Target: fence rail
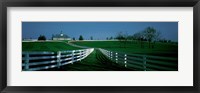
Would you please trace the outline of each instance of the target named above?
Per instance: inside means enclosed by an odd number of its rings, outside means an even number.
[[[92,53],[94,49],[92,48],[88,49],[74,50],[61,51],[53,52],[22,52],[22,69],[25,71],[32,71],[45,69],[54,68],[56,67],[59,68],[64,65],[69,64],[73,64],[75,62],[80,61],[87,57],[90,53]]]
[[[112,61],[117,63],[127,68],[133,69],[134,70],[151,71],[177,71],[178,69],[178,58],[168,57],[153,56],[149,55],[132,54],[128,54],[116,52],[110,51],[103,49],[99,48],[99,49],[102,53],[103,54]]]

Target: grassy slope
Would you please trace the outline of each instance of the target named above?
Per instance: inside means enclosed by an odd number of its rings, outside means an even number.
[[[63,42],[23,42],[22,45],[22,51],[54,51],[52,52],[66,50],[72,50],[79,49],[81,48],[74,47],[67,44]]]
[[[174,56],[178,56],[178,46],[177,44],[163,43],[155,43],[155,44],[154,48],[148,48],[148,44],[146,41],[144,44],[144,48],[141,48],[141,44],[140,43],[135,41],[136,42],[130,42],[125,45],[127,47],[124,47],[124,44],[117,41],[84,41],[80,42],[72,42],[75,44],[85,46],[98,48],[102,48],[114,51],[130,53],[147,54],[155,55]]]

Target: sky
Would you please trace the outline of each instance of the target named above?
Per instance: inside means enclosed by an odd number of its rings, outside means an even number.
[[[90,39],[91,35],[94,39],[104,40],[108,37],[114,37],[120,32],[126,33],[129,35],[133,35],[133,34],[143,30],[148,27],[153,27],[157,30],[161,32],[161,37],[167,39],[167,40],[178,41],[178,22],[22,22],[22,38],[24,39],[28,39],[33,38],[31,39],[36,39],[41,35],[45,35],[47,39],[51,39],[52,35],[55,34],[60,34],[62,30],[62,33],[67,35],[71,38],[75,37],[77,40],[81,34],[82,35],[84,39]]]

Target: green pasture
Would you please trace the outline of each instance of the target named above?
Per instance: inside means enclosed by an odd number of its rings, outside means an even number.
[[[47,42],[43,41],[45,42],[22,42],[22,51],[53,51],[53,52],[65,50],[74,50],[79,49],[81,48],[74,47],[69,45],[64,42]]]
[[[126,42],[120,41],[122,42],[118,41],[79,41],[75,42],[71,42],[77,45],[91,47],[97,48],[101,48],[113,51],[128,53],[146,54],[151,55],[168,56],[178,57],[178,44],[170,43],[163,43],[157,42],[155,43],[153,48],[149,48],[148,44],[150,43],[146,42],[143,42],[143,47],[141,47],[141,42],[137,41],[129,41],[125,43]]]
[[[153,48],[149,48],[148,43],[149,42],[143,42],[143,47],[141,47],[141,42],[135,41],[129,42],[131,41],[124,43],[125,42],[115,41],[77,41],[73,42],[70,42],[77,45],[90,47],[93,48],[101,48],[113,51],[130,54],[141,54],[152,55],[170,57],[178,57],[178,44],[172,43],[158,43],[160,42],[155,43]],[[113,62],[106,57],[97,49],[95,49],[89,56],[79,62],[77,62],[63,66],[60,68],[47,69],[47,71],[121,71],[138,70],[140,70],[133,67],[138,65],[134,63],[134,66],[130,68],[125,68],[123,64],[118,64],[114,62]],[[41,41],[39,42],[22,42],[22,51],[53,51],[53,52],[65,50],[74,50],[79,49],[81,48],[70,46],[67,41],[57,41],[55,42]],[[173,64],[171,65],[164,65],[159,62],[161,60],[156,60],[156,61],[152,63],[147,62],[149,63],[146,65],[155,65],[162,66],[162,65],[166,67],[173,68],[177,69],[178,67],[177,63],[172,62],[166,63],[169,64]]]

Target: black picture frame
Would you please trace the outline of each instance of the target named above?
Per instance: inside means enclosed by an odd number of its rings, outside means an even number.
[[[100,1],[94,0],[4,0],[0,1],[0,21],[0,29],[1,27],[0,34],[0,68],[0,91],[3,93],[36,93],[34,92],[41,93],[87,93],[99,92],[106,93],[112,92],[121,93],[169,93],[167,92],[174,93],[199,93],[200,91],[199,84],[200,86],[199,69],[200,65],[199,64],[199,60],[198,56],[200,51],[198,47],[199,47],[199,37],[200,35],[198,31],[200,30],[200,0],[98,0]],[[134,87],[126,86],[86,86],[88,87],[80,86],[74,87],[70,86],[66,87],[52,86],[50,87],[46,86],[38,87],[40,86],[35,87],[27,86],[7,86],[7,7],[24,7],[22,6],[31,7],[69,7],[67,6],[76,7],[89,7],[87,6],[96,7],[193,7],[193,24],[194,22],[193,29],[194,27],[193,36],[193,51],[194,55],[193,60],[194,65],[193,66],[194,70],[193,71],[194,74],[193,79],[194,77],[193,82],[194,86],[189,87],[187,86],[183,87],[179,86],[151,86],[141,86],[143,87],[137,86],[132,86]]]

